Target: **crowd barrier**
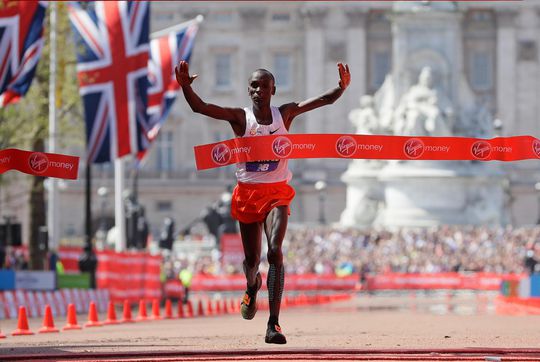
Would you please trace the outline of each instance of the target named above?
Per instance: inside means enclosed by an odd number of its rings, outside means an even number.
[[[289,291],[330,290],[345,291],[368,290],[372,291],[383,290],[416,289],[456,289],[479,290],[499,290],[502,281],[513,276],[490,273],[469,273],[465,274],[457,273],[407,274],[397,273],[389,273],[376,275],[367,275],[362,284],[358,274],[341,277],[330,275],[305,274],[301,275],[287,274],[285,281],[285,288]],[[190,290],[195,291],[241,291],[245,289],[246,284],[244,275],[213,276],[209,275],[195,275]],[[177,280],[167,280],[164,289],[166,297],[180,298],[183,292],[183,288],[181,282]]]
[[[16,317],[20,306],[24,306],[28,312],[29,317],[38,317],[42,315],[45,305],[50,305],[53,316],[65,316],[67,312],[67,306],[74,303],[77,313],[82,313],[86,312],[90,301],[95,301],[98,311],[102,312],[106,310],[110,297],[108,290],[104,289],[92,290],[94,289],[60,289],[55,291],[28,291],[22,290],[6,291],[0,292],[0,319],[11,319]]]

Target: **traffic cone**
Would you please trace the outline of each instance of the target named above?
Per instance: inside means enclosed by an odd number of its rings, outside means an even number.
[[[131,306],[128,300],[126,299],[123,304],[123,316],[122,323],[133,323],[134,321],[132,318]]]
[[[167,319],[171,319],[173,318],[172,307],[172,303],[170,299],[166,299],[165,306],[165,318]]]
[[[190,318],[194,316],[193,305],[190,299],[189,301],[188,299],[187,304],[187,311],[186,315],[189,319]]]
[[[222,314],[221,301],[222,300],[216,300],[216,305],[215,314],[218,315]]]
[[[139,305],[139,313],[137,317],[137,321],[143,321],[147,320],[147,315],[146,304],[144,300],[140,300]]]
[[[89,305],[88,320],[86,324],[85,322],[85,327],[95,327],[102,326],[102,324],[98,319],[97,309],[95,304],[92,300]]]
[[[159,300],[157,299],[153,299],[152,304],[152,314],[151,319],[155,320],[159,320],[162,319],[160,312]]]
[[[13,337],[14,336],[23,335],[33,335],[34,333],[29,330],[28,321],[26,312],[26,308],[25,306],[21,306],[19,307],[18,320],[18,325],[17,329],[12,332]]]
[[[230,307],[231,313],[235,313],[237,312],[236,309],[236,305],[235,298],[233,297],[231,297],[230,302]]]
[[[59,330],[55,327],[54,323],[51,309],[50,305],[47,304],[45,307],[43,322],[43,326],[42,327],[39,331],[39,333],[46,333],[59,332]]]
[[[66,325],[61,329],[63,330],[75,330],[82,329],[82,327],[77,323],[77,319],[75,305],[70,303],[68,306],[67,317],[67,321]]]
[[[102,323],[106,325],[112,324],[116,324],[120,322],[117,321],[116,315],[116,312],[114,303],[111,301],[109,301],[108,306],[107,315],[107,319]]]
[[[4,334],[0,331],[0,339],[6,338],[6,335]]]
[[[186,316],[184,312],[183,304],[181,300],[179,300],[178,303],[178,318],[185,318]]]
[[[212,305],[212,301],[211,299],[207,299],[207,315],[211,316],[211,315],[215,314],[214,313]]]
[[[224,314],[229,314],[231,313],[229,305],[231,304],[229,303],[228,303],[227,299],[223,299],[223,310]]]
[[[205,313],[204,312],[203,304],[202,299],[199,299],[198,307],[197,316],[204,316]]]

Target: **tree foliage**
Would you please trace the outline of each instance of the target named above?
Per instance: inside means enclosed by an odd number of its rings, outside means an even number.
[[[46,151],[45,147],[49,136],[49,90],[50,68],[50,14],[52,6],[49,6],[48,12],[45,22],[44,47],[33,82],[27,94],[19,102],[0,109],[0,149],[15,148],[37,151]],[[66,147],[81,146],[84,142],[84,128],[82,112],[82,106],[78,91],[76,72],[76,57],[67,10],[67,3],[57,2],[57,44],[56,48],[57,72],[56,102],[57,114],[57,133],[55,138],[58,150]],[[45,256],[43,250],[39,250],[38,243],[38,233],[39,227],[46,224],[44,178],[32,176],[30,180],[30,234],[29,238],[30,260],[30,268],[35,269],[42,269]]]

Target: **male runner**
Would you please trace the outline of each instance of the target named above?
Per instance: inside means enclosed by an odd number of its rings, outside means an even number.
[[[286,344],[286,339],[279,325],[279,314],[284,282],[284,274],[282,245],[290,212],[289,205],[296,193],[288,184],[291,178],[291,173],[288,168],[288,159],[251,162],[238,163],[236,174],[238,183],[234,190],[231,205],[231,214],[239,222],[245,258],[243,268],[247,282],[247,288],[241,304],[241,313],[244,319],[253,319],[257,310],[256,295],[262,284],[261,276],[258,270],[260,261],[262,230],[264,229],[268,244],[267,258],[269,265],[267,283],[270,313],[265,339],[266,343]],[[181,61],[175,69],[177,81],[182,88],[185,99],[193,111],[216,119],[228,121],[237,137],[248,137],[264,135],[286,135],[294,118],[303,113],[335,102],[343,93],[350,83],[350,74],[347,64],[337,63],[340,78],[337,86],[316,97],[300,102],[285,103],[279,107],[271,106],[271,98],[276,92],[274,76],[265,69],[254,70],[248,81],[248,94],[252,101],[251,107],[240,108],[224,107],[204,102],[192,89],[191,84],[197,75],[190,76],[187,62]]]

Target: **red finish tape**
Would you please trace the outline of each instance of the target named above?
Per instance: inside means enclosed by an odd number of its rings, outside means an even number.
[[[0,151],[0,174],[10,170],[16,170],[33,175],[47,177],[53,177],[67,179],[77,179],[78,171],[79,157],[61,154],[25,151],[17,149],[5,149]]]
[[[531,159],[540,159],[540,140],[531,136],[500,137],[491,139],[486,139],[459,137],[421,137],[399,136],[343,134],[288,134],[290,135],[246,137],[231,139],[217,143],[201,145],[194,147],[197,169],[201,170],[219,167],[240,162],[276,159],[320,158],[379,159],[412,160],[448,160],[513,161]]]

